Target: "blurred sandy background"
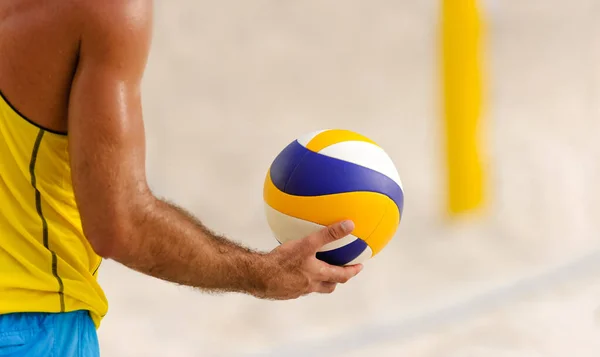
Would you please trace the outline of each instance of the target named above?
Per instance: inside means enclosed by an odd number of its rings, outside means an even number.
[[[144,101],[148,140],[148,172],[153,189],[197,214],[208,226],[254,248],[267,250],[276,246],[263,215],[262,184],[268,166],[279,151],[300,134],[326,128],[345,128],[363,133],[381,144],[397,164],[407,194],[404,215],[395,240],[355,279],[329,296],[312,296],[288,302],[268,302],[241,295],[212,296],[149,278],[108,261],[99,274],[110,301],[110,310],[99,331],[104,357],[289,356],[360,356],[479,357],[598,356],[600,352],[600,188],[600,0],[573,0],[485,1],[488,30],[486,62],[489,82],[486,132],[492,193],[486,214],[480,220],[450,223],[443,218],[444,183],[438,72],[438,2],[394,0],[218,1],[179,0],[156,2],[155,39],[146,77]]]

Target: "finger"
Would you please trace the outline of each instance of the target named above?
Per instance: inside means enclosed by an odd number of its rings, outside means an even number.
[[[363,269],[363,265],[359,264],[355,265],[342,267],[325,264],[321,271],[322,275],[322,280],[326,282],[341,283],[345,283],[358,274]]]
[[[329,294],[335,291],[337,285],[336,283],[328,282],[322,282],[318,283],[315,289],[315,292],[325,294]]]
[[[355,226],[353,222],[349,220],[345,220],[326,227],[308,237],[309,244],[312,251],[316,251],[325,245],[332,242],[342,238],[350,234],[354,230]]]

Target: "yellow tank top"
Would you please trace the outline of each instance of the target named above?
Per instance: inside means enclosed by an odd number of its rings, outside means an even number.
[[[39,128],[18,112],[0,92],[0,314],[18,312],[66,312],[78,310],[89,310],[97,328],[108,309],[107,299],[97,281],[97,272],[102,259],[93,250],[84,235],[74,195],[70,173],[67,135]]]

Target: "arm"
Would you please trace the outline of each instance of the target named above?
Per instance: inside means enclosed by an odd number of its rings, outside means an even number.
[[[113,259],[140,272],[177,283],[211,289],[238,290],[254,290],[260,288],[262,275],[260,262],[263,257],[215,235],[180,209],[154,197],[148,187],[145,174],[145,142],[141,103],[141,82],[150,46],[151,26],[149,5],[134,7],[106,5],[103,13],[91,13],[82,35],[79,62],[73,82],[69,112],[69,132],[71,161],[74,189],[85,233],[94,248],[102,256]]]
[[[254,252],[214,234],[195,218],[181,209],[157,198],[150,192],[145,175],[145,142],[141,103],[141,82],[150,48],[151,28],[151,1],[103,1],[86,15],[81,38],[80,57],[72,85],[69,112],[69,146],[74,190],[85,234],[93,247],[99,254],[145,274],[176,283],[210,290],[247,292],[262,297],[293,297],[314,291],[333,290],[322,281],[339,282],[349,279],[354,270],[328,266],[309,257],[292,266],[286,261],[308,245],[297,242],[268,254]],[[333,235],[324,234],[336,230],[324,230],[323,234],[311,239],[309,243],[313,245]],[[343,236],[349,232],[336,229]]]

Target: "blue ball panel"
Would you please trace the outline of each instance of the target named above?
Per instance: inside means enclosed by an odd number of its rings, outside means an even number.
[[[292,173],[307,152],[307,149],[296,141],[294,141],[285,148],[280,153],[273,162],[270,168],[270,175],[273,183],[280,191],[285,192],[286,185]]]
[[[349,162],[310,151],[298,143],[297,145],[304,149],[305,153],[299,163],[292,172],[284,189],[287,194],[302,196],[315,196],[358,191],[377,192],[385,195],[395,202],[400,212],[402,212],[404,199],[402,190],[396,182],[387,176],[377,171]]]
[[[361,191],[382,193],[394,201],[402,214],[404,199],[402,190],[397,183],[387,176],[377,171],[352,163],[313,152],[294,140],[275,159],[270,169],[271,178],[275,186],[280,190],[291,195],[304,196],[314,196]]]

